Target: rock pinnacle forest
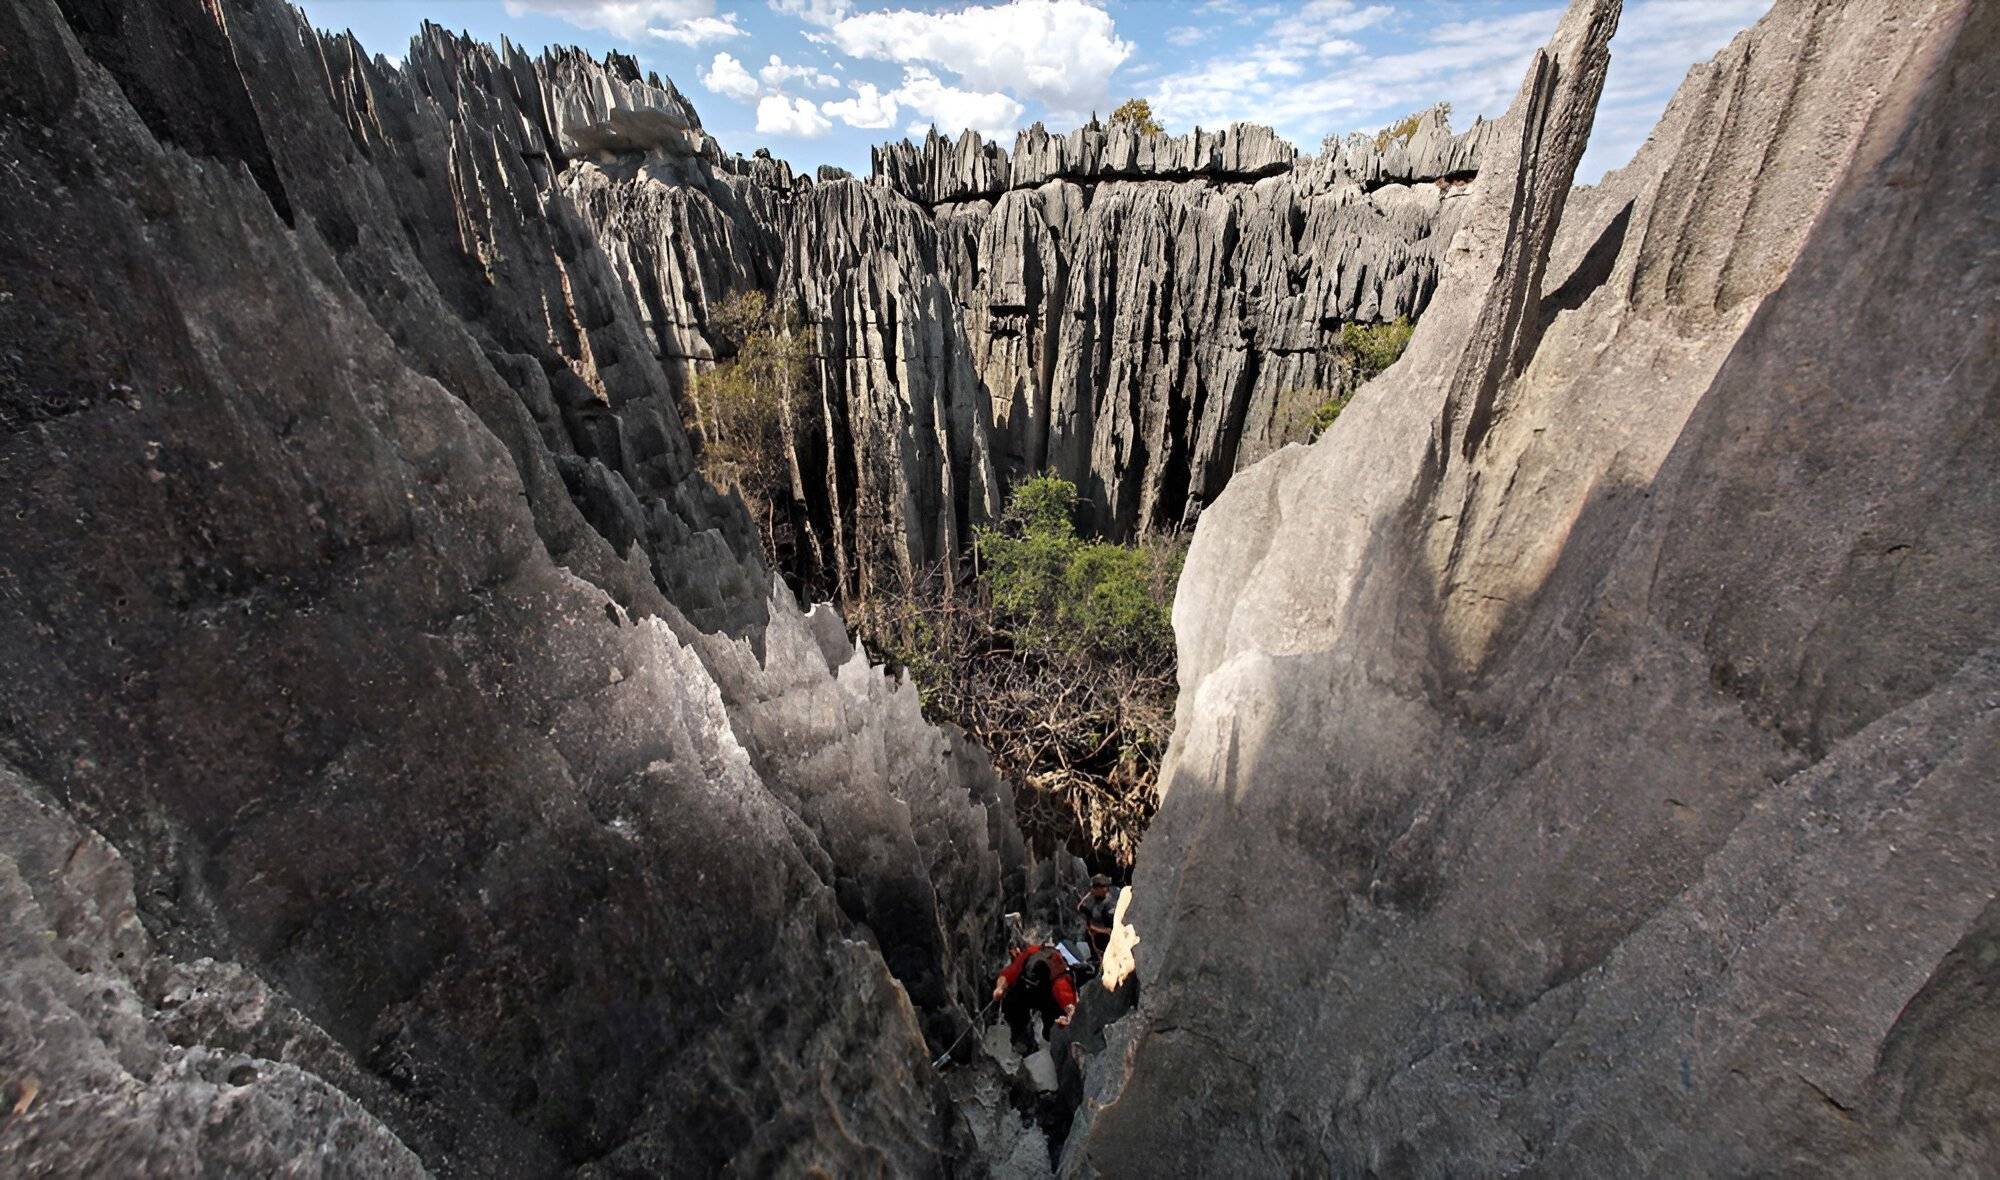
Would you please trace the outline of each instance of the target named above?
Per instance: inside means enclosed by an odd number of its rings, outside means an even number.
[[[883,143],[865,174],[725,151],[681,89],[624,54],[485,43],[432,23],[394,60],[276,0],[0,0],[0,1176],[948,1177],[2000,1176],[2000,5],[1983,0],[1783,0],[1687,76],[1631,162],[1580,185],[1625,4],[1570,0],[1501,116],[1454,122],[1443,105],[1306,150],[1253,122],[1168,134],[1140,105],[998,144],[973,131]]]

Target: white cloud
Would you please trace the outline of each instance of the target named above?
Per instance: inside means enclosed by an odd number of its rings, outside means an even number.
[[[703,86],[712,92],[740,101],[749,101],[759,93],[758,83],[748,72],[741,62],[727,52],[716,54],[709,68],[699,76]]]
[[[1254,50],[1214,56],[1159,78],[1147,89],[1155,112],[1173,131],[1195,124],[1214,128],[1239,119],[1266,123],[1308,147],[1330,133],[1378,128],[1396,117],[1448,100],[1458,126],[1502,113],[1517,92],[1531,56],[1554,31],[1563,10],[1552,3],[1530,10],[1449,22],[1428,28],[1396,52],[1371,56],[1361,44],[1331,34],[1359,31],[1391,15],[1383,5],[1349,0],[1320,0],[1271,22],[1256,39]],[[1588,154],[1578,172],[1581,179],[1594,180],[1609,166],[1624,162],[1643,140],[1690,65],[1711,56],[1736,32],[1767,12],[1772,0],[1630,0],[1612,49],[1612,66]],[[1242,18],[1255,12],[1230,0],[1221,0],[1205,10]]]
[[[987,93],[1002,91],[1044,103],[1056,119],[1104,104],[1111,74],[1134,52],[1132,44],[1118,37],[1111,16],[1082,0],[1010,0],[1001,4],[938,12],[903,9],[857,14],[840,21],[829,30],[834,45],[851,56],[945,69],[969,90]]]
[[[928,70],[912,68],[905,71],[904,83],[890,97],[924,115],[941,130],[954,135],[963,129],[970,128],[989,138],[1000,139],[1012,135],[1026,110],[1022,104],[1004,93],[975,91],[946,85]]]
[[[1363,4],[1356,0],[1313,0],[1272,22],[1260,39],[1263,49],[1260,55],[1266,61],[1298,63],[1311,55],[1324,59],[1359,52],[1362,47],[1356,42],[1333,34],[1354,33],[1378,24],[1395,14],[1392,8],[1382,4]],[[1255,10],[1260,15],[1269,10]]]
[[[769,55],[768,63],[759,70],[759,76],[767,85],[778,87],[789,81],[800,81],[810,86],[825,88],[837,88],[840,84],[839,80],[830,74],[811,66],[786,64],[777,54]]]
[[[831,130],[831,124],[810,101],[775,94],[766,96],[758,101],[755,129],[757,133],[804,138],[815,138]]]
[[[837,118],[849,126],[870,129],[879,129],[892,126],[898,115],[899,105],[893,93],[884,94],[873,84],[859,83],[852,98],[821,103],[821,109],[824,114]]]
[[[1283,11],[1281,6],[1274,4],[1252,6],[1233,0],[1208,0],[1195,9],[1196,13],[1230,17],[1235,24],[1248,24],[1260,19],[1269,19]]]
[[[1209,30],[1195,26],[1180,26],[1170,30],[1166,35],[1166,39],[1169,43],[1178,47],[1190,47],[1210,36]]]
[[[1273,26],[1273,31],[1290,40],[1317,41],[1329,33],[1353,33],[1379,24],[1395,14],[1393,8],[1385,4],[1361,4],[1354,0],[1313,0]],[[1268,13],[1274,10],[1268,8],[1260,11]]]
[[[1320,0],[1272,22],[1251,52],[1219,56],[1157,80],[1150,97],[1157,115],[1172,129],[1194,124],[1213,127],[1240,120],[1266,123],[1307,147],[1330,133],[1379,126],[1400,115],[1443,101],[1452,101],[1459,123],[1503,109],[1521,80],[1527,59],[1554,29],[1561,10],[1553,8],[1435,26],[1405,52],[1371,58],[1357,42],[1328,36],[1329,31],[1358,31],[1390,16],[1385,6],[1348,0]],[[1331,72],[1327,60],[1340,60]]]
[[[680,22],[668,28],[650,27],[646,30],[652,36],[691,47],[744,35],[745,31],[735,24],[736,16],[732,13],[720,18],[704,16]]]
[[[701,18],[713,16],[714,0],[505,0],[504,7],[509,16],[517,17],[533,12],[554,16],[581,27],[605,30],[622,37],[636,37],[657,21],[674,27]]]
[[[769,6],[773,11],[798,18],[809,24],[821,27],[832,27],[848,16],[851,11],[851,0],[769,0]]]

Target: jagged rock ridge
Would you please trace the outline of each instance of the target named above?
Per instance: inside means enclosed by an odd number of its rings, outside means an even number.
[[[625,151],[723,176],[745,202],[784,187],[781,167],[720,159],[672,91],[571,54],[531,59],[429,33],[405,72],[363,60],[350,38],[319,36],[283,5],[4,0],[0,23],[0,482],[19,493],[0,533],[1,887],[11,918],[0,976],[0,1061],[8,1089],[0,1152],[10,1171],[434,1170],[452,1174],[949,1171],[970,1142],[927,1061],[980,1002],[1002,908],[1019,908],[1030,870],[1006,792],[977,750],[921,721],[914,690],[867,666],[829,611],[801,614],[763,569],[742,507],[702,481],[640,308],[562,180],[568,151]]]
[[[1476,171],[1486,126],[1452,136],[1433,113],[1407,144],[1358,139],[1304,160],[1267,129],[1248,125],[1178,137],[1146,137],[1094,123],[1059,137],[1038,126],[1021,133],[1011,154],[972,135],[878,148],[870,179],[796,177],[773,162],[636,154],[571,160],[562,180],[645,311],[660,356],[685,393],[717,352],[707,323],[721,301],[740,290],[770,289],[802,306],[814,331],[820,394],[802,439],[790,511],[798,528],[823,543],[788,572],[805,583],[855,591],[958,556],[975,525],[993,516],[1013,480],[1049,469],[1084,487],[1099,530],[1116,537],[1184,524],[1241,465],[1305,435],[1313,410],[1341,380],[1336,344],[1342,324],[1418,316],[1430,295],[1464,184]]]
[[[1595,188],[1569,190],[1603,74],[1616,0],[1578,0],[1489,143],[1439,293],[1402,362],[1364,389],[1325,438],[1240,472],[1199,529],[1175,606],[1183,674],[1179,726],[1129,912],[1142,986],[1140,1012],[1114,1028],[1064,1165],[1070,1175],[1322,1172],[1329,1174],[1988,1174],[2000,1165],[1993,963],[2000,859],[1993,767],[2000,744],[2000,604],[1989,588],[2000,559],[2000,328],[1993,136],[2000,9],[1961,0],[1784,0],[1710,64],[1695,68],[1639,158]]]

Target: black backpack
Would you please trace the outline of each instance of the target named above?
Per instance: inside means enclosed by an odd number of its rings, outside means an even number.
[[[1031,989],[1051,988],[1058,977],[1065,972],[1065,965],[1056,951],[1045,948],[1032,955],[1023,965],[1020,977],[1023,985]]]

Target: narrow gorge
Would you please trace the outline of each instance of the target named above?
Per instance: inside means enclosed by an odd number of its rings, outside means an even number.
[[[1623,5],[1574,0],[1504,116],[1455,133],[1435,111],[1400,138],[1351,137],[1306,154],[1255,124],[1165,137],[1117,123],[883,145],[867,178],[725,153],[678,89],[623,57],[487,46],[430,25],[395,64],[273,0],[0,0],[0,903],[0,1172],[24,1175],[1987,1175],[2000,1161],[2000,136],[2000,8],[1975,0],[1785,0],[1688,78],[1636,160],[1577,187]],[[1172,608],[1179,690],[1157,803],[1105,962],[1040,1089],[978,1036],[1012,939],[1068,916],[1084,866],[1023,832],[1018,784],[855,639],[835,607],[964,563],[1013,490],[1042,473],[1075,485],[1082,528],[1114,541],[1192,534]],[[705,473],[704,382],[735,354],[723,309],[752,292],[784,311],[809,375],[785,432],[783,500],[759,516]],[[1344,332],[1413,320],[1403,357],[1356,391]]]

